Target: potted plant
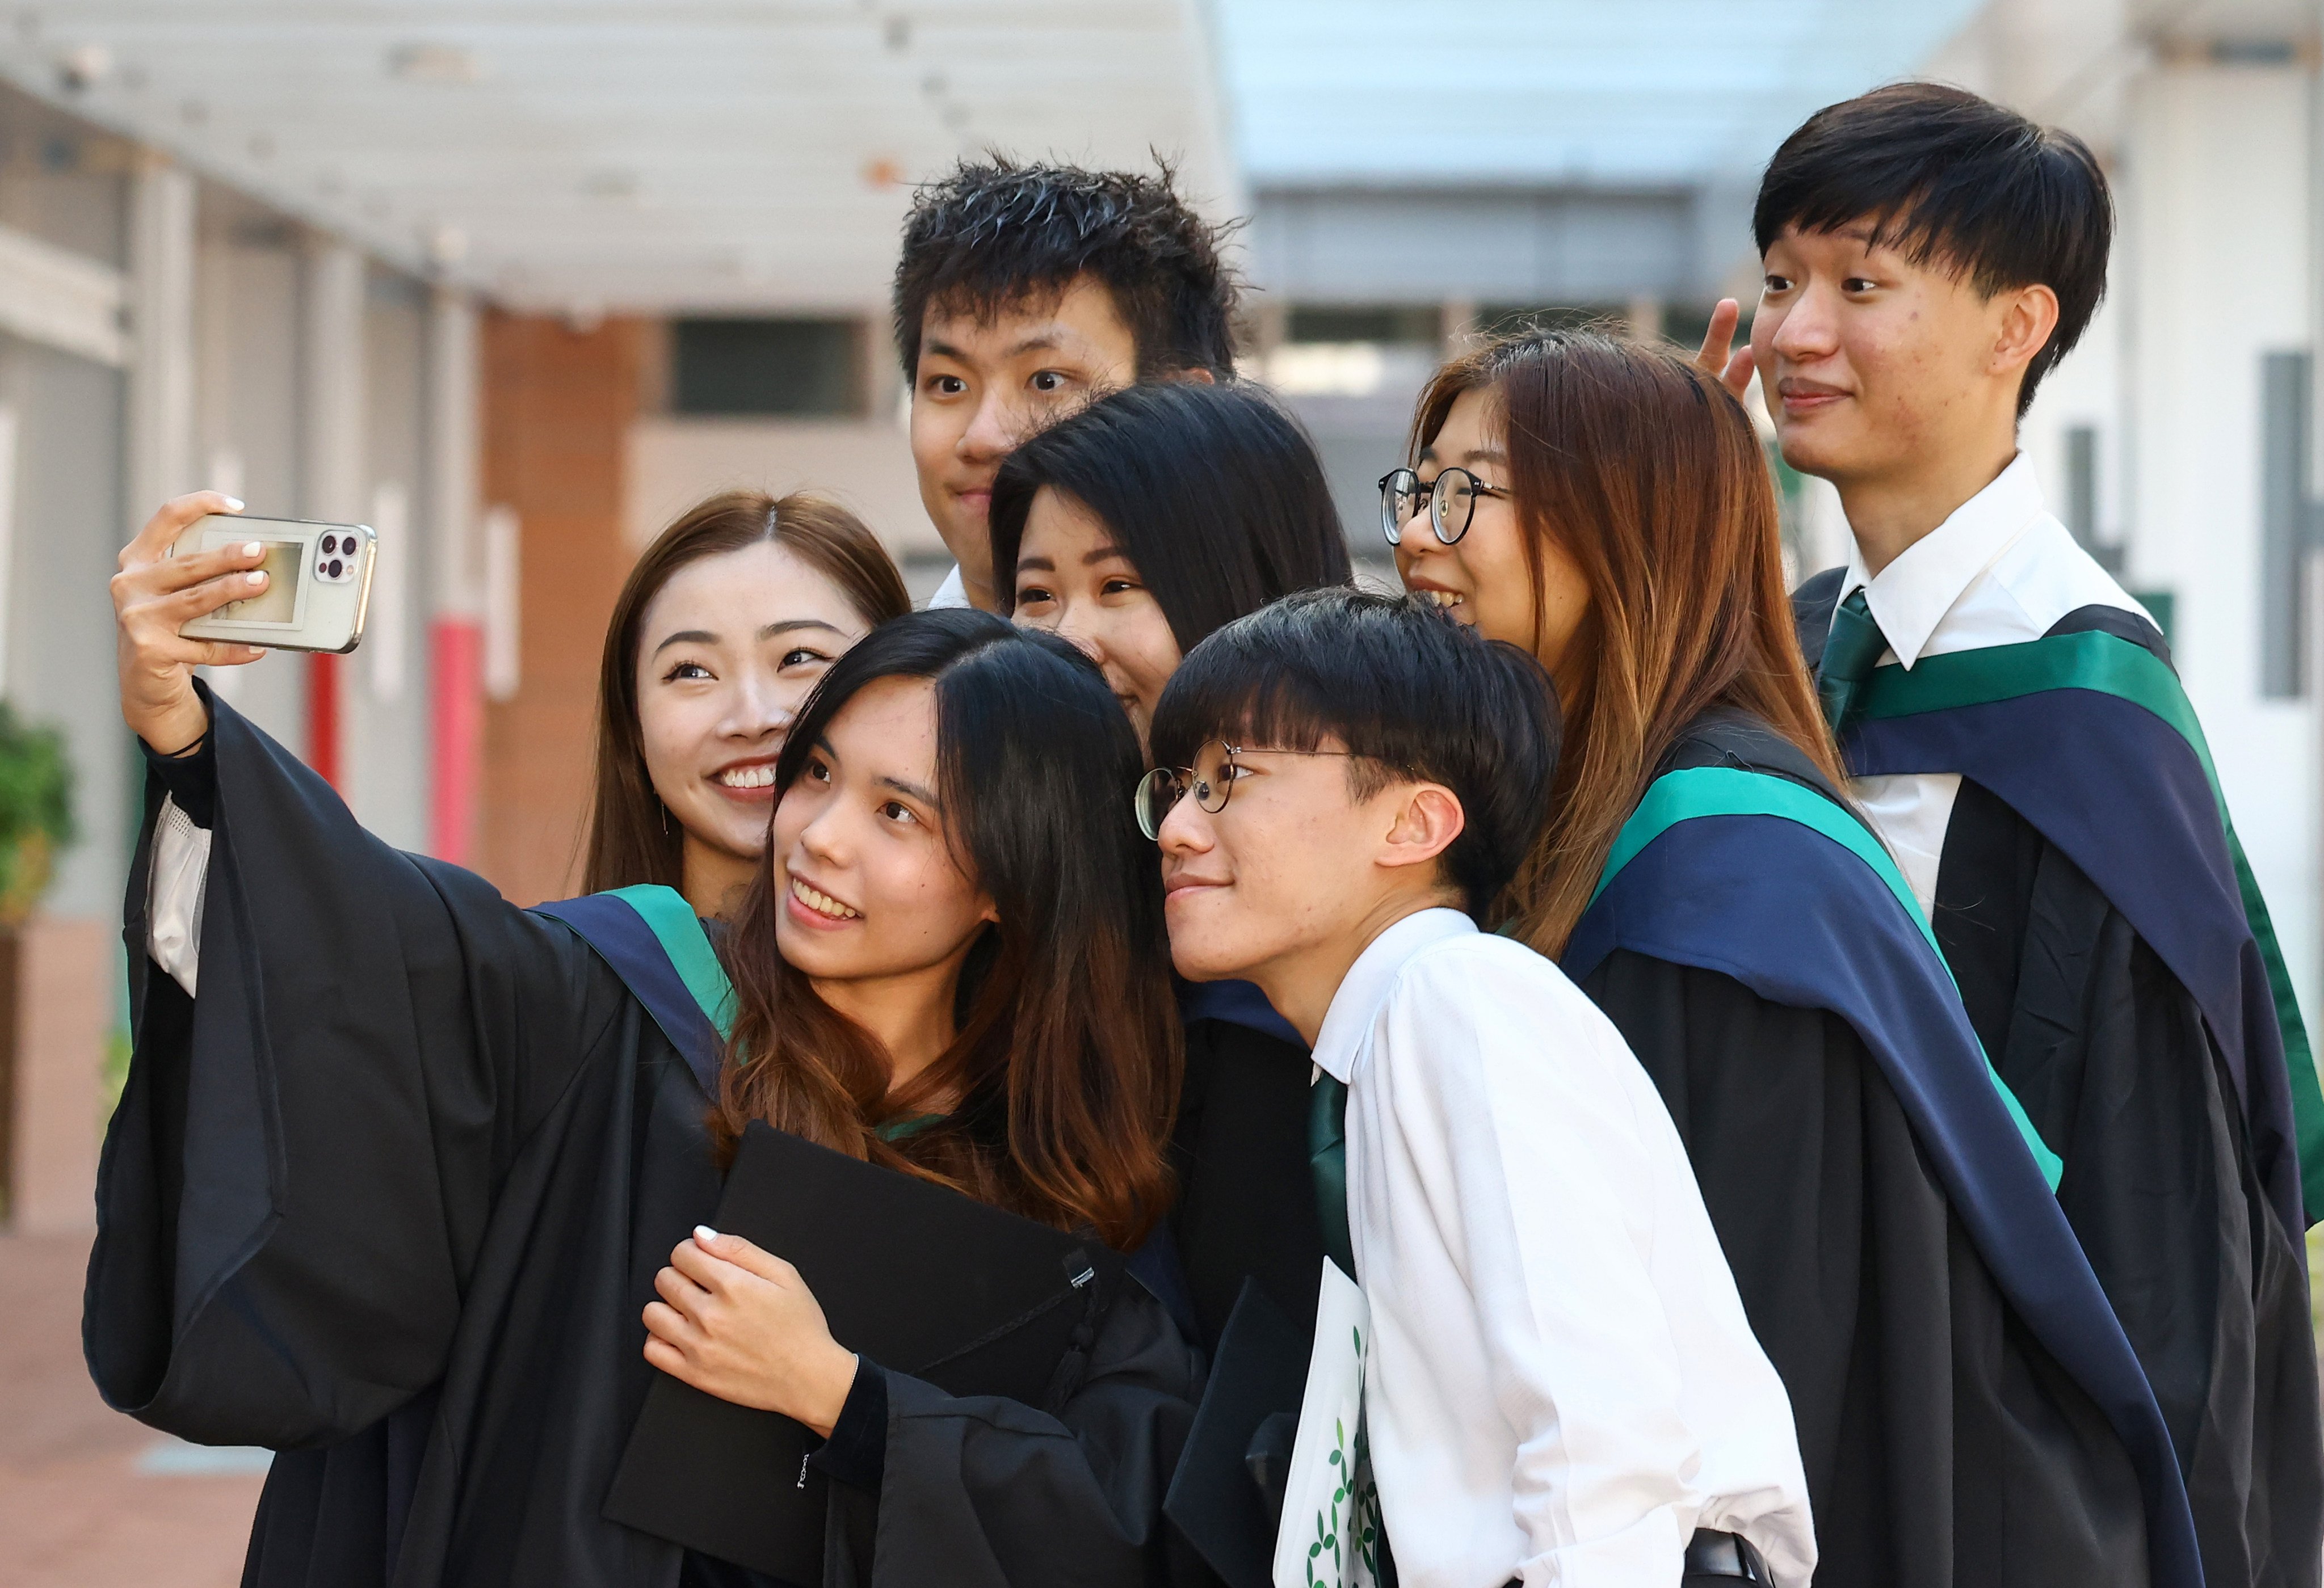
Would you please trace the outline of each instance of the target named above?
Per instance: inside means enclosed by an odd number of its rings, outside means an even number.
[[[7,702],[0,701],[0,930],[20,930],[37,905],[52,875],[55,855],[74,838],[71,807],[72,779],[60,733],[53,728],[32,728],[22,723]]]

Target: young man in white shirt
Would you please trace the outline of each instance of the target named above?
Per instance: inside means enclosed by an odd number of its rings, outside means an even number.
[[[991,484],[1001,458],[1030,431],[1101,394],[1146,379],[1231,379],[1238,282],[1219,254],[1220,233],[1178,197],[1167,168],[1156,176],[996,161],[961,164],[947,177],[919,189],[906,224],[892,292],[896,342],[910,392],[910,442],[923,505],[957,565],[928,604],[1011,614],[1013,592],[991,572],[987,522]]]
[[[1480,933],[1471,913],[1502,888],[1537,831],[1557,757],[1554,709],[1537,665],[1410,601],[1330,590],[1291,597],[1217,632],[1189,654],[1160,701],[1152,743],[1163,767],[1141,794],[1141,815],[1159,836],[1174,959],[1190,979],[1249,978],[1312,1046],[1324,1097],[1343,1096],[1346,1246],[1371,1310],[1363,1417],[1397,1577],[1419,1588],[1497,1588],[1505,1582],[1641,1588],[1729,1582],[1807,1583],[1815,1550],[1790,1404],[1748,1326],[1675,1130],[1649,1079],[1608,1020],[1552,964],[1511,941]]]
[[[2324,1557],[2324,1457],[2303,1253],[2302,1156],[2314,1207],[2324,1129],[2313,1068],[2255,885],[2249,886],[2166,645],[2144,612],[2051,514],[2015,432],[2040,381],[2082,334],[2103,292],[2113,218],[2105,177],[2080,141],[1958,89],[1904,83],[1818,112],[1772,158],[1754,212],[1766,276],[1741,378],[1756,364],[1786,462],[1836,485],[1855,539],[1849,565],[1809,580],[1796,596],[1803,645],[1861,803],[1931,919],[1987,1052],[2065,1168],[2057,1194],[2145,1369],[2174,1439],[2208,1583],[2317,1583]]]

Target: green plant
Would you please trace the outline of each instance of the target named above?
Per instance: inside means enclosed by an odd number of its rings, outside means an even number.
[[[56,851],[73,840],[72,776],[60,733],[56,729],[23,725],[8,704],[0,701],[0,925],[16,927],[27,919],[48,886]]]

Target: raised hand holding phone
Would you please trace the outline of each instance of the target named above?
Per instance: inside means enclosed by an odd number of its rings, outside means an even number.
[[[182,532],[208,515],[241,513],[244,503],[220,492],[202,491],[174,499],[159,509],[121,554],[110,584],[117,623],[117,660],[123,715],[126,725],[156,752],[176,755],[195,744],[208,730],[208,712],[191,684],[196,665],[237,665],[255,660],[266,653],[260,646],[188,638],[180,633],[185,624],[264,592],[270,579],[260,567],[266,551],[255,539],[175,556],[170,554]]]

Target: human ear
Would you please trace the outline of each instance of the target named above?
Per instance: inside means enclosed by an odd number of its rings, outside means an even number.
[[[1207,367],[1194,366],[1171,372],[1166,379],[1192,384],[1216,385],[1215,373]]]
[[[1465,830],[1465,813],[1457,797],[1448,789],[1436,784],[1420,784],[1404,788],[1395,807],[1393,823],[1382,840],[1377,858],[1380,865],[1395,867],[1433,863]]]
[[[2047,344],[2058,325],[2060,310],[2055,291],[2046,285],[2036,283],[2000,295],[2000,320],[1991,358],[1992,372],[1997,375],[2023,369]]]

